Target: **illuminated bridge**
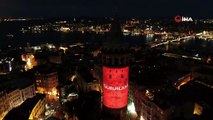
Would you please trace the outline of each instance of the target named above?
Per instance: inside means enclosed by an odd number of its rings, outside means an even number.
[[[195,38],[195,36],[193,35],[189,36],[187,36],[175,39],[161,42],[156,44],[151,45],[151,48],[154,48],[159,46],[168,44],[172,42],[176,42],[180,41],[189,40]]]

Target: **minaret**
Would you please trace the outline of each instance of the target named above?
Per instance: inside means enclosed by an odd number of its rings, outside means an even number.
[[[120,25],[118,20],[114,20],[111,25],[111,27],[108,38],[106,43],[103,44],[102,53],[102,62],[103,68],[102,66],[103,78],[103,112],[108,115],[116,118],[123,119],[122,116],[126,114],[126,109],[128,102],[128,91],[129,83],[128,85],[129,79],[129,51],[128,44],[124,42],[123,35]]]

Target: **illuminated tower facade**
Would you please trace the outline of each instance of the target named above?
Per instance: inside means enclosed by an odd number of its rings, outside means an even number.
[[[128,91],[129,83],[128,85],[129,77],[129,53],[128,44],[124,42],[123,35],[119,22],[115,19],[111,25],[111,27],[108,38],[106,43],[104,43],[102,50],[102,60],[103,68],[102,66],[103,78],[103,101],[104,111],[112,115],[119,116],[121,116],[121,114],[125,114],[126,107],[128,103]]]

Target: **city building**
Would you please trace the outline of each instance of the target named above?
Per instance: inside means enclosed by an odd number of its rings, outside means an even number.
[[[22,104],[26,99],[31,98],[35,96],[35,84],[29,79],[22,78],[20,79],[14,79],[13,82],[12,87],[8,88],[7,91],[7,98],[9,102],[10,105],[9,110]]]
[[[138,117],[142,119],[143,120],[169,120],[174,111],[174,105],[170,103],[170,101],[169,100],[161,99],[162,98],[157,95],[154,95],[150,90],[146,90],[142,88],[136,90],[135,94],[135,98],[136,110],[138,114]]]
[[[26,99],[31,98],[35,96],[35,86],[34,82],[30,79],[22,78],[18,78],[20,79],[14,79],[5,81],[9,83],[4,83],[1,85],[5,85],[4,90],[1,90],[0,99],[0,117],[1,115],[0,119],[4,118],[5,115],[11,110],[16,107],[20,106]],[[2,89],[2,86],[1,87]]]
[[[137,114],[139,119],[146,120],[187,120],[192,119],[197,117],[202,120],[204,120],[207,118],[212,118],[212,109],[209,107],[213,105],[213,100],[212,96],[206,96],[206,92],[212,93],[212,88],[203,83],[199,82],[199,78],[195,78],[194,80],[188,82],[180,87],[180,89],[176,89],[173,87],[165,86],[161,88],[149,89],[145,87],[136,87],[134,91],[134,101]]]
[[[10,107],[6,92],[2,91],[1,90],[0,97],[0,119],[3,119],[4,117],[8,112],[9,107]]]
[[[35,96],[36,94],[36,87],[34,81],[31,80],[26,78],[22,78],[18,79],[15,79],[16,83],[15,84],[19,89],[21,93],[22,99],[24,101],[29,98],[31,98]]]
[[[45,106],[46,102],[45,95],[41,94],[38,94],[32,98],[27,99],[23,104],[18,107],[14,108],[5,116],[4,120],[15,120],[19,119],[24,120],[35,120],[43,117],[41,116],[44,112],[45,110]]]
[[[203,119],[204,120],[208,118],[213,118],[212,110],[211,106],[213,105],[213,97],[210,95],[206,95],[206,93],[211,94],[213,94],[213,90],[211,79],[209,83],[208,79],[203,79],[202,77],[198,77],[188,83],[184,85],[180,88],[180,92],[182,96],[183,97],[185,102],[190,102],[194,103],[192,105],[193,110],[192,108],[191,114],[202,117],[199,119]],[[207,71],[206,72],[207,74]]]
[[[58,84],[58,75],[56,71],[54,70],[42,68],[35,73],[36,85],[36,92],[39,93],[43,94],[47,94],[50,99],[54,99],[54,100],[58,98],[56,97],[58,94],[57,88]]]
[[[93,91],[93,90],[96,91],[102,92],[102,88],[99,80],[95,79],[91,73],[90,74],[90,69],[86,67],[80,66],[78,66],[75,72],[76,77],[77,79],[77,83],[79,86],[79,90],[86,93],[86,92]]]
[[[103,82],[103,86],[102,84],[103,90],[103,109],[104,113],[109,115],[113,117],[111,118],[118,119],[123,119],[125,118],[128,101],[128,97],[129,79],[129,60],[130,60],[129,56],[130,56],[129,52],[128,45],[123,39],[123,34],[118,20],[114,20],[111,25],[111,27],[108,38],[106,43],[103,44],[102,53],[102,71],[103,77],[102,75]]]
[[[20,90],[17,88],[13,89],[9,89],[11,90],[7,91],[8,92],[7,95],[10,106],[9,109],[10,111],[11,109],[16,107],[22,104],[23,100],[22,97],[21,90]]]
[[[5,58],[0,59],[0,75],[7,74],[13,70],[13,68],[14,58],[7,57]]]

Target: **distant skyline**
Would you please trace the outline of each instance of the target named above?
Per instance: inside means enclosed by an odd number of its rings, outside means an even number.
[[[84,16],[91,17],[108,17],[114,15],[115,7],[115,0],[0,0],[0,17],[80,17]],[[119,4],[119,15],[123,17],[142,17],[148,18],[171,17],[177,15],[189,16],[199,18],[213,18],[213,1],[211,0],[118,0]]]

